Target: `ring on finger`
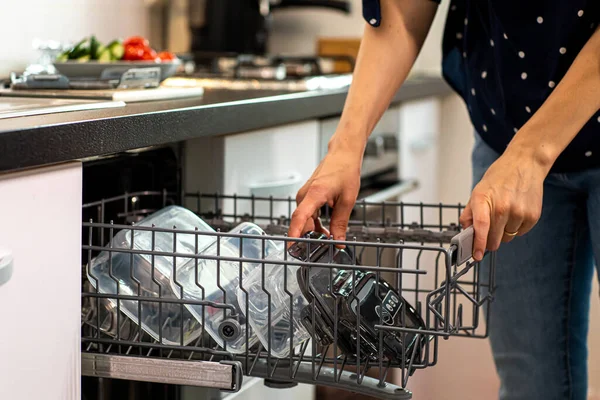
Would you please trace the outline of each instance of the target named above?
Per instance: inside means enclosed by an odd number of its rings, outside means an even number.
[[[517,229],[515,232],[509,232],[505,230],[504,229],[504,234],[510,237],[512,237],[516,236],[519,232]]]

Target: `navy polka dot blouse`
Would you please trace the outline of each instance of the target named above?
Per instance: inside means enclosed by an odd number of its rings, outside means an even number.
[[[543,103],[563,77],[580,51],[595,31],[600,21],[600,0],[452,0],[449,6],[442,48],[444,78],[464,100],[468,108],[473,125],[484,141],[501,154],[514,135]],[[554,164],[553,172],[568,172],[600,167],[600,112],[596,112]],[[373,26],[378,26],[385,17],[380,11],[379,0],[363,0],[363,15],[366,21]]]

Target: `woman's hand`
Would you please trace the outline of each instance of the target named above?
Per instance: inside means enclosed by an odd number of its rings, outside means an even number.
[[[545,163],[541,163],[531,156],[529,151],[514,146],[506,151],[488,170],[474,189],[468,204],[460,217],[460,221],[463,227],[474,226],[475,234],[473,257],[478,261],[482,259],[486,249],[493,251],[497,250],[502,242],[509,242],[516,236],[522,236],[532,229],[539,219],[541,214],[544,179],[548,173],[548,168]]]
[[[318,212],[323,205],[327,204],[333,208],[330,227],[334,240],[345,240],[348,221],[357,198],[360,185],[360,170],[363,153],[360,146],[356,148],[331,149],[306,183],[299,191],[296,198],[298,207],[293,213],[288,234],[291,237],[298,237],[304,233],[313,230],[319,231],[329,235],[329,231],[321,225]]]

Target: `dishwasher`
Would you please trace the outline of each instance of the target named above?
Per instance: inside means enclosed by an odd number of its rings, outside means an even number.
[[[486,338],[494,287],[495,255],[489,252],[481,263],[471,260],[473,229],[462,230],[457,221],[464,206],[457,204],[429,204],[359,199],[351,216],[346,241],[339,242],[313,231],[296,240],[285,236],[296,202],[290,197],[187,191],[182,178],[181,146],[173,145],[84,163],[82,243],[82,310],[81,314],[82,398],[86,400],[123,399],[209,399],[242,398],[248,382],[270,388],[273,398],[299,385],[371,397],[386,399],[411,399],[410,376],[437,364],[439,342],[457,337]],[[182,213],[199,224],[155,223],[153,217],[171,212]],[[326,206],[321,213],[326,225],[332,211]]]

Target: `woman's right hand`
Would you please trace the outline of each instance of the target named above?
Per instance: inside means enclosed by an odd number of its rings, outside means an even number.
[[[357,198],[360,186],[360,173],[363,151],[358,148],[343,148],[333,149],[332,147],[306,183],[299,191],[296,197],[297,207],[292,216],[288,236],[293,237],[298,237],[309,231],[319,231],[328,235],[333,235],[334,240],[345,240],[349,217]],[[333,208],[330,226],[330,232],[322,226],[319,217],[319,209],[326,204]]]

